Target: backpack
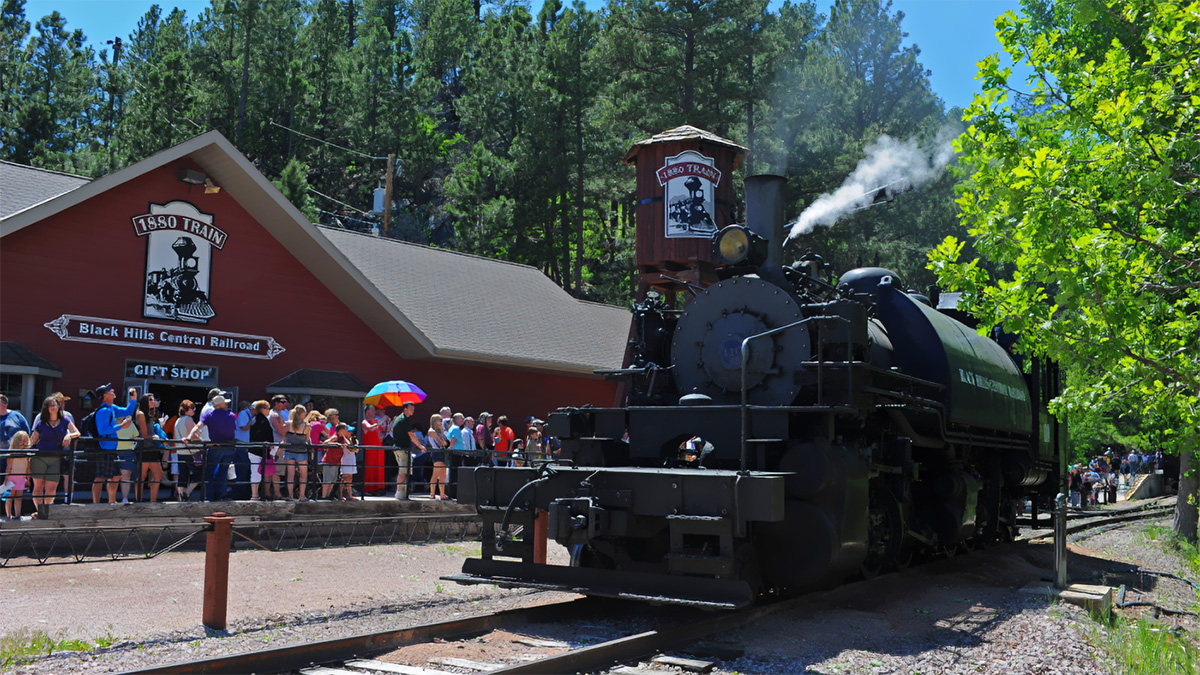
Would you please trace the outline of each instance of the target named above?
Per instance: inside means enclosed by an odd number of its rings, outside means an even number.
[[[83,437],[93,439],[99,438],[99,433],[95,418],[96,411],[93,411],[80,421],[78,427]],[[98,442],[94,440],[82,441],[88,446],[97,448]]]

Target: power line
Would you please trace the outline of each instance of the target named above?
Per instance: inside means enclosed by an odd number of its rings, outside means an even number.
[[[344,202],[324,194],[309,185],[307,189],[321,197],[329,200],[361,214],[366,215],[370,215],[370,214]]]
[[[288,127],[278,123],[273,120],[268,121],[272,125],[307,138],[339,149],[357,155],[373,160],[386,160],[386,157],[377,157],[348,148],[310,135]]]

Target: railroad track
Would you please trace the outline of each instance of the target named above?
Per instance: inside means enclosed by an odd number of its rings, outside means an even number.
[[[552,655],[526,656],[518,663],[488,663],[444,656],[433,661],[450,668],[503,674],[594,672],[650,657],[686,643],[693,643],[706,636],[730,631],[787,608],[805,596],[799,596],[731,612],[703,613],[698,620],[693,609],[678,607],[649,608],[645,605],[600,598],[576,599],[397,630],[241,654],[130,671],[128,675],[157,675],[171,673],[300,673],[304,675],[376,675],[383,672],[404,675],[454,675],[449,671],[410,666],[369,659],[373,656],[420,644],[468,640],[501,628],[511,629],[530,624],[566,623],[592,620],[603,615],[614,625],[631,624],[633,619],[654,609],[657,613],[652,622],[661,623],[662,627],[619,635],[593,644],[574,647],[567,641],[531,640],[526,643],[556,651]]]
[[[155,675],[169,673],[300,673],[304,675],[452,675],[452,671],[436,669],[440,665],[458,672],[469,671],[499,674],[567,673],[602,671],[621,664],[632,663],[700,641],[705,636],[727,634],[771,614],[788,609],[809,596],[803,595],[727,612],[696,613],[694,609],[675,607],[652,608],[646,605],[598,598],[581,598],[390,631],[132,671],[134,675]],[[516,663],[485,662],[453,657],[432,658],[433,667],[417,667],[371,659],[410,646],[442,642],[458,644],[500,629],[512,630],[533,624],[565,624],[604,617],[614,626],[645,624],[651,611],[658,613],[648,620],[656,628],[623,633],[586,646],[571,646],[580,640],[533,640],[523,642],[555,653],[511,655],[523,660]],[[1136,510],[1117,512],[1096,512],[1067,525],[1069,536],[1104,528],[1122,526],[1132,522],[1162,518],[1174,508],[1172,504],[1155,504]],[[1044,538],[1047,531],[1038,529],[1031,538]]]

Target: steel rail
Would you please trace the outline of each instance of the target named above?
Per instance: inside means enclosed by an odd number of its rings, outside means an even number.
[[[589,606],[600,604],[596,599],[581,598],[418,626],[311,643],[160,666],[126,672],[125,675],[155,675],[205,673],[211,674],[260,673],[273,673],[289,671],[376,654],[409,645],[431,642],[435,640],[467,639],[495,629],[519,623],[556,620],[571,616],[588,616],[593,613]]]

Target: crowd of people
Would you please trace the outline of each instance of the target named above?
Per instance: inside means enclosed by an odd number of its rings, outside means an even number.
[[[366,495],[408,499],[410,488],[427,486],[430,500],[450,499],[451,467],[458,465],[516,466],[559,453],[562,444],[545,434],[543,420],[527,417],[523,434],[514,430],[506,417],[483,412],[474,418],[445,406],[426,420],[417,416],[415,402],[401,407],[393,419],[385,409],[366,404],[356,427],[343,421],[337,408],[314,409],[312,402],[295,406],[286,395],[235,405],[228,393],[214,387],[202,404],[185,399],[173,411],[164,410],[159,396],[128,389],[125,405],[117,405],[117,390],[105,383],[92,392],[99,407],[79,420],[65,408],[70,398],[58,392],[46,398],[32,424],[18,411],[9,409],[7,396],[0,395],[0,447],[5,519],[33,519],[58,498],[71,502],[77,468],[87,465],[93,503],[157,502],[165,488],[176,501],[232,499],[308,501],[314,499],[354,501]],[[27,516],[22,513],[27,490],[35,512]]]
[[[1118,491],[1129,488],[1137,475],[1151,473],[1163,469],[1164,459],[1162,451],[1140,453],[1133,449],[1126,455],[1122,455],[1110,449],[1094,457],[1086,464],[1074,464],[1069,467],[1068,483],[1070,507],[1083,508],[1116,501]]]

